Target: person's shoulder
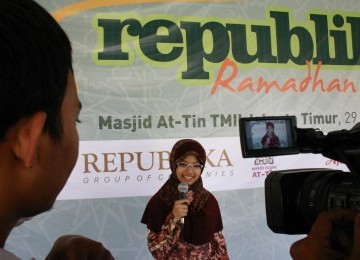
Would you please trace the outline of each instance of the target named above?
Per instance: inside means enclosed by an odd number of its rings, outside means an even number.
[[[147,205],[152,207],[156,205],[156,206],[160,206],[161,207],[165,205],[164,201],[163,201],[159,195],[159,193],[155,193],[149,200]]]
[[[209,194],[207,201],[207,203],[211,204],[212,205],[218,205],[218,202],[215,196],[210,192],[208,192]]]
[[[208,191],[209,195],[209,199],[217,200],[216,199],[216,198],[213,194],[212,192]]]
[[[215,196],[215,195],[210,192],[209,191],[209,195],[207,200],[203,208],[204,211],[207,212],[208,215],[211,215],[212,218],[217,219],[221,219],[220,207],[218,202]]]
[[[10,252],[0,248],[0,260],[20,260],[20,258],[19,258],[15,255]]]

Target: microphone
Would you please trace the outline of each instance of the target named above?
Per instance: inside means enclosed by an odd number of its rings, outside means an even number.
[[[183,182],[181,182],[178,186],[179,195],[179,199],[185,199],[186,197],[186,192],[188,191],[189,187],[187,183]],[[181,229],[182,228],[183,228],[185,221],[184,222],[184,218],[183,216],[180,220]]]

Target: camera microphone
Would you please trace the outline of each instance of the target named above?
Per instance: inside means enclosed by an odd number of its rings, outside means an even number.
[[[179,195],[179,199],[184,199],[186,198],[186,194],[189,188],[188,184],[184,182],[181,182],[178,186]],[[185,221],[184,222],[184,218],[183,216],[180,220],[180,224],[182,228],[183,228]]]

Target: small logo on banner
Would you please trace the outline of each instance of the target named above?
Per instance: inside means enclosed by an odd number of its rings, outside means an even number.
[[[339,166],[341,163],[338,161],[332,159],[328,159],[325,163],[326,166]]]
[[[257,178],[266,177],[271,171],[276,170],[277,170],[277,165],[275,165],[275,162],[273,157],[260,157],[262,158],[257,158],[254,160],[254,164],[252,167],[252,176],[253,178]]]

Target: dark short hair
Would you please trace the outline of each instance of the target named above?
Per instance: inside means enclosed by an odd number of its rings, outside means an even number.
[[[47,115],[44,131],[48,133],[53,139],[60,139],[62,130],[60,109],[66,90],[68,72],[72,70],[72,52],[70,42],[65,32],[50,14],[42,7],[32,0],[0,0],[0,140],[4,139],[8,130],[17,123],[20,119],[28,117],[39,111],[44,111]]]

